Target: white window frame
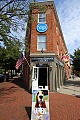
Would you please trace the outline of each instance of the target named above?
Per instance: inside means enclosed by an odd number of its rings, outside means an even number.
[[[59,46],[57,42],[57,54],[59,57]]]
[[[58,26],[56,26],[56,32],[58,35],[59,30]]]
[[[37,36],[37,50],[40,51],[43,49],[43,50],[46,50],[47,48],[45,49],[44,48],[39,49],[38,43],[40,43],[40,42],[38,42],[38,38],[39,38],[39,36],[45,36],[46,37],[46,35],[39,35]],[[46,47],[48,46],[46,44],[47,43],[47,41],[44,42],[43,43],[45,43]],[[41,42],[42,43],[42,42]]]
[[[32,76],[32,80],[38,80],[38,67],[33,66]]]
[[[38,13],[38,24],[39,23],[46,23],[46,13],[45,12],[43,13]],[[41,22],[39,20],[39,18],[45,18],[45,21]],[[44,17],[40,17],[39,15],[41,14],[45,14],[45,16]]]

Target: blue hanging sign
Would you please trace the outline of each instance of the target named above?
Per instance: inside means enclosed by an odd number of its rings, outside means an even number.
[[[37,25],[37,31],[39,32],[43,32],[47,31],[48,27],[47,24],[43,23],[41,23]]]

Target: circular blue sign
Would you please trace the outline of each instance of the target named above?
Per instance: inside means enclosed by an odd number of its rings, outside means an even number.
[[[37,25],[37,31],[40,32],[45,32],[48,28],[47,24],[43,23],[41,23]]]

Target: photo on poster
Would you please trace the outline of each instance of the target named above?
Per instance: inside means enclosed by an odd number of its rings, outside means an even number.
[[[48,90],[33,90],[32,99],[32,111],[31,120],[50,120],[49,117],[49,97]]]

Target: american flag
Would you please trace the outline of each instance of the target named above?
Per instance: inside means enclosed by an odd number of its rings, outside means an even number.
[[[21,52],[19,59],[17,60],[15,68],[18,69],[19,69],[19,68],[22,64],[24,60],[23,54]]]

